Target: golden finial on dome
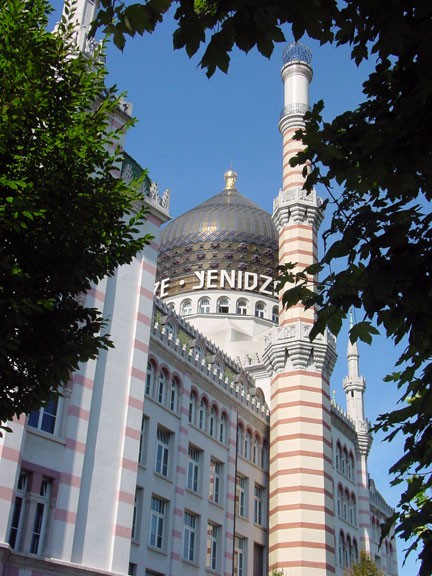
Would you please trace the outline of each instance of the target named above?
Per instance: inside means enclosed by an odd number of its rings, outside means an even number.
[[[224,174],[225,182],[226,182],[225,187],[226,190],[236,190],[235,186],[237,178],[237,173],[231,169],[230,169]]]

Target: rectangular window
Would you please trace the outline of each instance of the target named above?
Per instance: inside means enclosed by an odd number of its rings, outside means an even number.
[[[198,529],[197,523],[198,524],[196,515],[190,513],[185,511],[184,516],[184,523],[183,546],[183,559],[191,561],[195,561],[196,549],[197,527]]]
[[[188,456],[188,461],[187,484],[187,489],[197,492],[199,483],[199,471],[200,451],[193,447],[189,445]]]
[[[139,487],[136,487],[134,505],[132,525],[132,531],[131,536],[132,540],[138,541],[139,539],[141,519],[142,510],[143,488]]]
[[[247,517],[247,488],[248,482],[246,477],[237,474],[236,479],[236,513],[240,516]]]
[[[144,414],[142,418],[140,434],[139,450],[138,461],[140,465],[145,465],[147,457],[147,449],[148,435],[149,419]]]
[[[151,503],[150,535],[149,540],[149,544],[154,547],[159,549],[163,549],[164,543],[164,528],[166,513],[166,502],[156,496],[152,496]]]
[[[9,535],[9,543],[12,549],[18,549],[20,542],[20,536],[22,529],[25,505],[25,496],[28,484],[28,474],[25,472],[20,472],[15,498],[11,525]]]
[[[155,472],[161,475],[166,477],[168,476],[169,454],[169,450],[171,439],[171,433],[158,427],[157,434],[156,448],[155,459]]]
[[[136,576],[137,574],[137,565],[134,563],[129,563],[128,570],[128,576]]]
[[[211,458],[210,467],[209,492],[209,499],[216,503],[220,503],[221,499],[222,484],[223,464]]]
[[[254,492],[254,523],[262,526],[263,515],[264,493],[264,488],[256,484],[255,483]]]
[[[38,498],[36,498],[36,509],[33,524],[30,547],[30,553],[35,554],[41,554],[43,549],[45,532],[48,518],[52,481],[47,478],[43,478]]]
[[[219,556],[219,545],[220,531],[221,527],[213,524],[209,523],[207,527],[207,545],[206,564],[207,568],[214,570],[218,570]]]
[[[234,563],[233,576],[246,576],[246,539],[241,537],[235,536]]]
[[[59,398],[53,398],[47,405],[38,410],[33,411],[29,414],[28,421],[28,426],[32,427],[51,434],[56,434],[56,425],[58,410],[59,402]]]

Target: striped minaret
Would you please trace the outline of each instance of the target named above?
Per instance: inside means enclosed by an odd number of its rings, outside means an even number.
[[[331,427],[329,379],[336,357],[334,339],[328,334],[318,337],[311,343],[308,336],[314,320],[314,310],[297,306],[287,310],[281,309],[279,326],[268,339],[264,357],[272,375],[271,394],[269,541],[269,572],[282,571],[293,576],[313,576],[333,574],[335,570],[334,512],[332,474]],[[283,139],[283,186],[274,202],[273,217],[279,233],[279,263],[297,262],[299,270],[317,261],[317,231],[322,220],[321,201],[313,190],[309,195],[303,189],[304,180],[302,167],[291,168],[289,161],[302,147],[301,143],[292,139],[295,132],[305,127],[303,117],[309,106],[309,85],[312,78],[311,53],[305,46],[295,42],[284,49],[282,75],[284,86],[284,105],[279,126]]]

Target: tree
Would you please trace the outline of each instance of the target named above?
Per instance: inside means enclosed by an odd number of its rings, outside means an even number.
[[[111,117],[118,109],[120,100],[114,89],[106,89],[104,82],[105,73],[99,49],[93,57],[84,57],[74,49],[72,24],[64,17],[56,33],[46,32],[48,6],[45,0],[11,0],[2,6],[0,13],[0,34],[2,41],[0,60],[0,264],[0,425],[13,417],[38,408],[55,394],[81,362],[95,357],[100,349],[111,345],[108,335],[103,333],[104,321],[99,311],[81,304],[77,296],[105,276],[113,273],[118,265],[128,262],[150,239],[139,232],[146,213],[134,207],[142,204],[142,197],[134,187],[127,187],[116,175],[121,158],[118,146],[120,132],[108,132]]]
[[[346,576],[384,576],[384,572],[378,569],[375,563],[370,556],[365,550],[360,550],[360,559],[356,562],[348,569],[346,571]]]
[[[394,484],[405,483],[405,489],[392,521],[396,521],[396,531],[404,539],[412,538],[408,553],[420,546],[421,576],[432,573],[432,361],[432,237],[430,203],[432,199],[432,150],[430,144],[432,129],[432,78],[430,72],[430,39],[432,32],[432,4],[427,0],[392,0],[383,4],[374,0],[289,0],[152,0],[127,6],[121,2],[102,0],[95,25],[113,34],[115,43],[122,49],[126,37],[152,31],[170,7],[174,6],[178,27],[174,34],[174,48],[185,48],[190,57],[206,46],[200,63],[210,77],[217,68],[227,72],[230,53],[234,46],[246,52],[255,47],[266,56],[270,56],[275,42],[284,41],[283,25],[290,25],[296,41],[305,35],[325,43],[350,46],[354,64],[370,60],[375,67],[364,83],[364,101],[356,110],[348,111],[329,122],[322,122],[323,103],[318,103],[307,117],[306,132],[297,136],[307,145],[296,163],[308,162],[311,168],[306,185],[307,190],[320,183],[328,192],[327,205],[334,209],[331,224],[325,235],[327,249],[321,262],[300,274],[293,274],[293,267],[287,266],[282,272],[282,280],[292,287],[283,295],[286,306],[300,301],[319,310],[311,338],[328,327],[337,334],[350,307],[359,309],[362,319],[351,331],[351,338],[370,342],[378,327],[391,339],[405,346],[394,373],[387,378],[399,388],[401,407],[379,418],[377,427],[387,432],[389,442],[398,432],[405,436],[404,453],[391,469]],[[325,275],[312,290],[306,278],[319,272]]]

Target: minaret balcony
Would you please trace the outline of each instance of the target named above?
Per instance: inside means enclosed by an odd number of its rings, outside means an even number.
[[[282,109],[280,115],[280,120],[287,116],[292,115],[299,115],[304,116],[305,113],[311,110],[310,106],[306,104],[302,103],[292,103],[294,104],[285,105]]]

